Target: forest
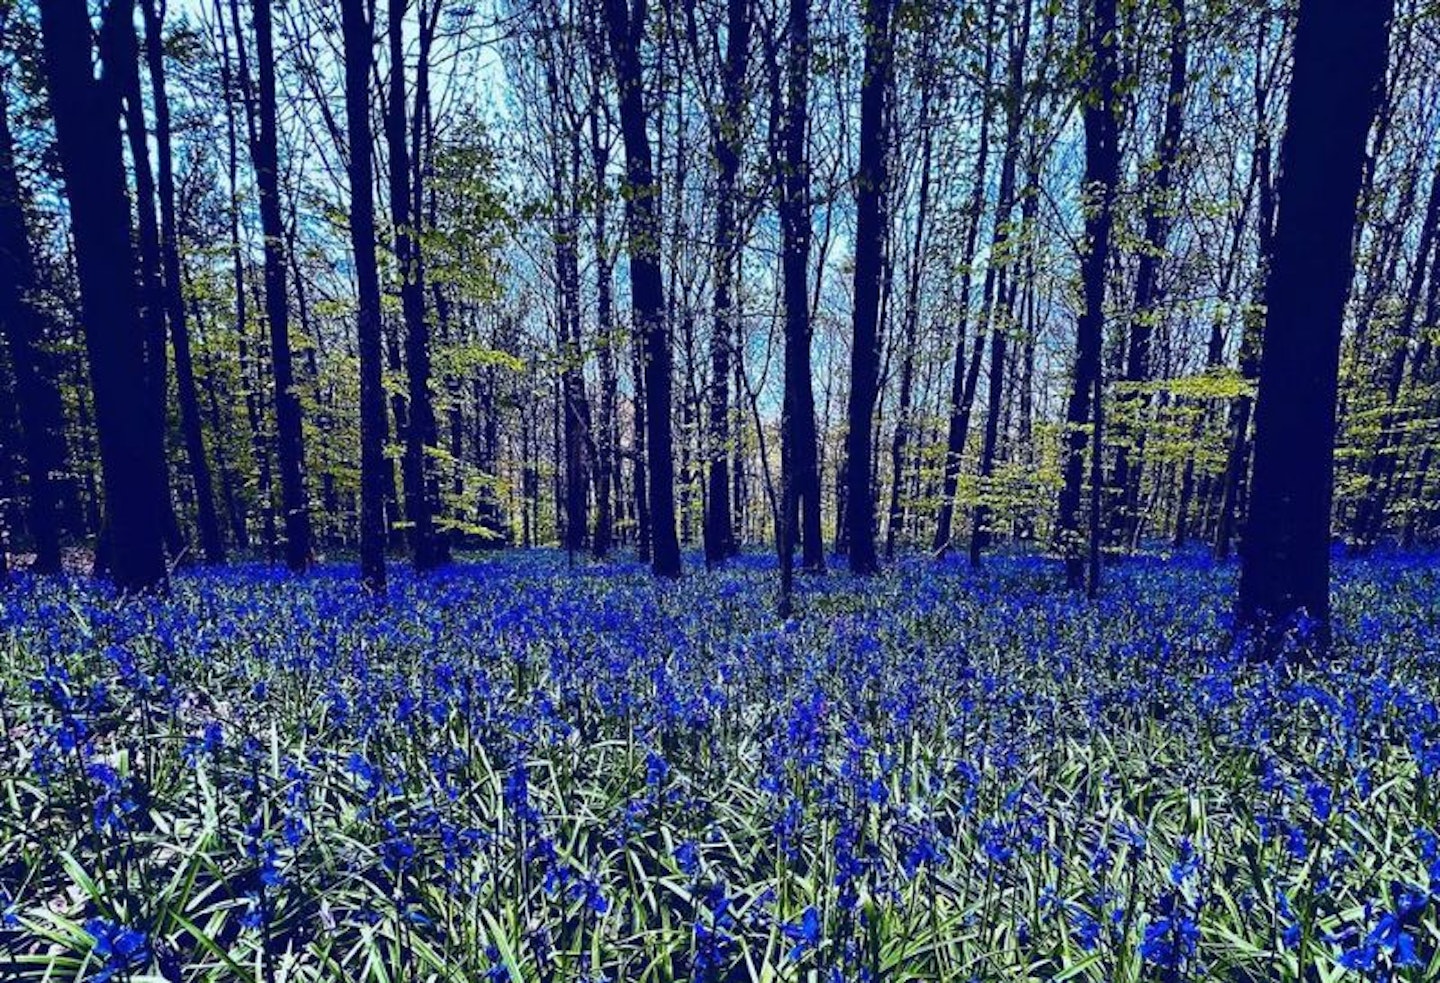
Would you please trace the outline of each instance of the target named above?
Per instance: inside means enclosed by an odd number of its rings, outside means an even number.
[[[1416,981],[1440,978],[1440,68],[1440,4],[1409,0],[0,0],[0,979],[27,981],[578,981]]]

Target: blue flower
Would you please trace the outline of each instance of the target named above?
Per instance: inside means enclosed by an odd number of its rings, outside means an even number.
[[[818,947],[821,939],[822,924],[818,910],[812,905],[805,909],[797,921],[786,923],[783,927],[785,936],[795,943],[789,953],[788,958],[793,961],[801,959],[804,955]]]
[[[1189,837],[1183,837],[1179,844],[1177,858],[1170,868],[1170,879],[1174,885],[1179,886],[1183,884],[1191,878],[1198,872],[1200,865],[1200,858],[1194,847],[1193,843]]]
[[[92,979],[100,983],[107,983],[118,975],[127,973],[146,964],[150,958],[149,942],[145,933],[133,928],[123,926],[104,918],[96,917],[85,921],[84,929],[92,939],[91,955],[100,961],[100,967]]]
[[[698,850],[694,842],[687,840],[679,844],[674,851],[675,860],[681,871],[690,876],[696,876],[699,871],[699,857]]]
[[[1390,953],[1394,964],[1400,967],[1409,967],[1421,965],[1415,950],[1416,939],[1410,930],[1417,922],[1428,903],[1426,892],[1411,886],[1395,884],[1392,888],[1393,911],[1382,912],[1367,941]]]

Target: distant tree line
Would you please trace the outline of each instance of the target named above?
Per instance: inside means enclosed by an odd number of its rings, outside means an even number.
[[[1423,0],[839,0],[704,0],[683,4],[625,0],[104,0],[0,0],[0,486],[6,561],[53,573],[71,549],[128,591],[161,587],[172,564],[260,555],[302,573],[323,554],[358,551],[365,584],[383,591],[387,562],[404,552],[420,571],[445,564],[456,550],[555,544],[577,555],[633,548],[661,576],[679,576],[686,547],[720,565],[748,544],[778,548],[787,611],[794,568],[817,573],[837,558],[866,576],[904,552],[1050,551],[1073,587],[1097,591],[1106,565],[1155,546],[1242,552],[1241,615],[1276,625],[1303,609],[1324,625],[1330,548],[1427,543],[1436,535],[1440,380],[1440,14]]]

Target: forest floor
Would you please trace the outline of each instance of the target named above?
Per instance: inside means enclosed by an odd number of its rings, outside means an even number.
[[[568,567],[562,554],[503,554],[419,580],[398,571],[387,600],[366,599],[350,566],[325,567],[299,580],[254,565],[178,575],[170,597],[119,604],[89,581],[19,581],[0,605],[0,977],[22,980],[538,980],[1229,980],[1434,979],[1440,971],[1440,785],[1440,563],[1428,556],[1339,562],[1334,658],[1291,676],[1247,665],[1228,625],[1235,570],[1190,557],[1137,560],[1115,567],[1096,603],[1062,592],[1053,563],[997,560],[980,572],[910,560],[868,584],[840,574],[800,579],[799,618],[776,623],[774,560],[744,557],[725,570],[659,584],[634,563]]]

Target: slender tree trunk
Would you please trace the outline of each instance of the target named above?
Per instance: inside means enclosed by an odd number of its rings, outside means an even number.
[[[635,503],[635,530],[637,554],[641,562],[650,562],[652,557],[652,531],[649,506],[648,476],[646,466],[648,454],[646,435],[646,408],[648,404],[645,389],[644,339],[637,335],[631,344],[632,372],[635,389],[632,426],[634,435],[632,477],[633,492]]]
[[[1002,158],[995,222],[987,267],[980,328],[990,327],[991,340],[987,393],[987,411],[980,461],[981,496],[974,509],[968,559],[973,567],[979,565],[990,519],[985,499],[993,472],[999,439],[1008,337],[1013,306],[1013,275],[1009,268],[1002,268],[1003,259],[1010,251],[1010,216],[1013,212],[1015,179],[1020,152],[1024,105],[1024,80],[1031,28],[1031,3],[1026,0],[1017,33],[1011,45],[1007,60],[1006,125],[1005,146]],[[974,364],[979,362],[979,343]]]
[[[884,231],[888,223],[889,160],[886,119],[894,75],[890,0],[864,0],[864,73],[861,87],[860,156],[856,195],[857,219],[855,250],[853,336],[846,440],[848,557],[851,572],[870,576],[880,568],[875,546],[875,510],[871,480],[873,415],[878,389],[878,323],[881,287]]]
[[[132,166],[138,247],[141,316],[144,327],[144,357],[149,407],[162,440],[162,483],[164,487],[165,539],[172,556],[188,560],[187,549],[172,500],[169,470],[164,448],[168,428],[165,288],[162,280],[159,224],[156,209],[155,181],[149,158],[148,137],[138,68],[139,46],[133,22],[133,0],[124,0],[129,14],[112,20],[113,29],[101,33],[102,60],[109,47],[116,81],[123,97],[125,128]]]
[[[258,495],[262,518],[262,533],[267,556],[273,553],[275,534],[272,501],[273,493],[268,451],[263,437],[257,384],[245,378],[251,367],[247,343],[248,320],[246,281],[240,231],[240,202],[238,184],[239,154],[229,47],[220,0],[215,0],[215,20],[221,57],[221,78],[224,95],[227,141],[227,188],[231,199],[227,211],[233,279],[238,371],[244,392],[244,407],[258,483]],[[238,0],[230,0],[231,22],[236,32],[240,67],[239,86],[246,111],[247,134],[254,134],[243,40],[240,34]],[[249,549],[247,511],[242,508],[240,522],[247,527],[245,533],[235,538],[240,549]]]
[[[904,533],[905,510],[902,504],[907,453],[911,432],[919,323],[920,289],[925,263],[926,228],[930,198],[934,136],[930,117],[933,81],[928,73],[920,81],[921,90],[918,126],[921,140],[921,166],[915,227],[906,286],[905,308],[903,316],[901,364],[897,414],[890,451],[891,482],[885,543],[885,558],[893,559],[897,542]],[[927,32],[922,39],[922,59],[929,53],[929,28],[921,28]]]
[[[1263,320],[1263,296],[1273,249],[1275,214],[1275,189],[1271,176],[1271,144],[1263,122],[1265,94],[1263,88],[1257,85],[1257,134],[1253,154],[1258,196],[1257,228],[1259,260],[1256,288],[1257,303],[1244,313],[1239,360],[1242,379],[1252,384],[1259,379]],[[1235,403],[1231,432],[1231,441],[1223,483],[1214,544],[1214,556],[1221,561],[1229,557],[1240,514],[1250,466],[1251,446],[1250,427],[1254,401],[1249,395],[1241,395]]]
[[[632,10],[627,0],[603,0],[619,93],[619,105],[629,191],[626,197],[632,304],[642,345],[648,463],[648,506],[651,524],[652,569],[657,576],[678,577],[682,569],[675,523],[674,469],[670,420],[671,388],[671,355],[659,261],[657,202],[658,186],[653,174],[644,97],[640,46],[644,36],[647,0],[636,0]]]
[[[970,415],[984,340],[983,328],[977,333],[967,366],[966,342],[973,276],[973,268],[985,203],[990,128],[993,105],[988,89],[993,67],[995,2],[987,0],[984,32],[985,40],[982,76],[986,83],[982,98],[977,150],[960,265],[960,285],[955,307],[957,314],[956,342],[948,404],[948,422],[939,513],[932,548],[937,555],[943,556],[950,547],[955,497],[969,429]]]
[[[361,452],[360,559],[362,584],[372,593],[383,593],[386,588],[384,501],[384,471],[385,411],[382,375],[381,303],[377,264],[370,111],[369,78],[373,62],[374,32],[367,17],[365,0],[342,0],[342,27],[344,51],[346,116],[349,139],[350,228],[358,286],[358,335],[360,370]],[[395,30],[393,6],[390,29]],[[400,93],[403,106],[403,78]]]
[[[1119,394],[1116,402],[1133,404],[1129,414],[1121,418],[1133,428],[1134,461],[1125,440],[1117,443],[1112,477],[1114,494],[1120,505],[1112,518],[1112,545],[1133,550],[1139,529],[1140,478],[1146,432],[1145,415],[1149,400],[1138,390],[1149,380],[1152,340],[1157,314],[1158,276],[1167,245],[1173,209],[1171,201],[1181,140],[1187,81],[1188,39],[1185,0],[1169,0],[1172,20],[1168,81],[1154,180],[1144,205],[1144,228],[1136,279],[1124,378],[1133,391]]]
[[[712,145],[717,164],[715,248],[714,324],[711,337],[710,356],[708,509],[705,530],[706,562],[717,565],[737,552],[731,497],[729,459],[731,453],[729,380],[731,375],[730,354],[737,335],[733,297],[739,254],[735,209],[751,26],[750,0],[727,0],[727,33],[722,104],[712,123]]]
[[[165,306],[174,358],[182,431],[197,503],[197,525],[204,562],[221,565],[226,557],[210,470],[206,456],[184,299],[174,181],[170,115],[164,63],[163,10],[159,0],[142,0],[146,39],[146,56],[153,97],[161,228],[160,233],[165,292]]]
[[[809,7],[805,0],[790,0],[787,9],[788,58],[785,72],[783,112],[778,122],[779,155],[785,163],[781,170],[779,211],[782,234],[782,292],[785,315],[784,376],[784,405],[782,409],[782,499],[780,507],[791,532],[786,543],[793,548],[798,530],[804,569],[823,572],[825,562],[821,518],[821,495],[811,358],[812,330],[808,287],[812,213],[807,139],[810,36]],[[772,112],[781,102],[778,69],[772,66]],[[782,552],[782,566],[789,563],[789,555]]]
[[[1377,107],[1377,91],[1385,72],[1391,0],[1355,4],[1337,0],[1313,0],[1299,10],[1294,43],[1294,61],[1277,196],[1284,203],[1275,232],[1275,247],[1267,288],[1250,510],[1242,550],[1238,613],[1242,623],[1280,631],[1302,612],[1318,626],[1322,643],[1328,638],[1330,532],[1337,381],[1344,308],[1353,270],[1351,243],[1368,132]],[[1280,651],[1267,644],[1266,654]]]
[[[301,407],[295,383],[289,335],[289,317],[284,252],[284,234],[279,192],[276,91],[271,0],[252,0],[258,70],[258,135],[251,148],[256,177],[264,245],[265,307],[269,330],[273,374],[278,457],[286,543],[286,564],[291,571],[304,572],[313,562],[311,525],[304,482],[304,451]]]
[[[1115,114],[1118,68],[1116,52],[1117,0],[1093,0],[1085,22],[1083,43],[1093,53],[1084,114],[1086,145],[1085,170],[1085,247],[1081,267],[1085,306],[1077,325],[1076,340],[1077,355],[1067,409],[1064,445],[1064,483],[1060,496],[1057,532],[1070,588],[1084,587],[1093,595],[1099,587],[1097,486],[1091,488],[1089,563],[1080,521],[1087,422],[1091,425],[1092,486],[1100,471],[1102,367],[1101,360],[1104,324],[1105,281],[1119,164],[1118,125]]]
[[[589,123],[591,148],[591,178],[593,185],[593,247],[595,256],[597,343],[600,384],[596,474],[596,514],[591,540],[592,553],[597,559],[607,556],[614,542],[614,502],[621,494],[618,464],[617,392],[618,386],[612,283],[612,262],[608,237],[608,188],[609,150],[602,127],[603,96],[600,86],[604,62],[604,44],[597,30],[587,34],[592,61]]]
[[[426,448],[436,445],[436,424],[429,389],[430,368],[429,329],[425,315],[424,272],[417,228],[421,214],[414,206],[418,189],[412,187],[412,164],[408,136],[406,80],[403,32],[407,0],[388,0],[389,92],[386,118],[391,216],[394,229],[394,251],[401,281],[400,290],[405,333],[405,365],[407,373],[408,412],[402,473],[412,558],[415,568],[422,572],[433,568],[437,561],[433,523],[434,506],[427,485]]]

